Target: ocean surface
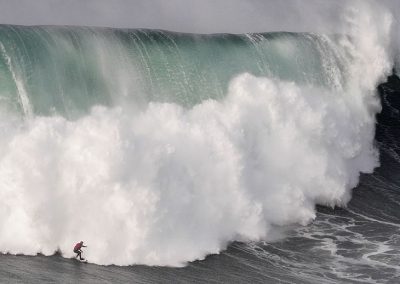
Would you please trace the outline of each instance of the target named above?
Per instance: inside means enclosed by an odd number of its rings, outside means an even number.
[[[400,283],[400,265],[400,80],[396,73],[396,61],[389,24],[365,20],[361,13],[352,15],[348,30],[342,34],[291,33],[287,32],[240,34],[186,34],[157,30],[129,30],[105,28],[0,26],[0,252],[0,283],[298,283]],[[85,241],[84,256],[89,263],[75,261],[72,247],[80,240]]]

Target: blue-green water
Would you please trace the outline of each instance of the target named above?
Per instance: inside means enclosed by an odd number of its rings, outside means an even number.
[[[175,102],[185,106],[192,106],[208,98],[221,99],[227,94],[228,83],[233,77],[247,71],[257,76],[271,76],[286,80],[294,80],[299,83],[341,86],[344,70],[340,70],[344,55],[339,53],[333,40],[328,37],[309,34],[277,33],[236,35],[227,34],[213,35],[196,35],[147,30],[121,30],[96,28],[4,26],[0,26],[0,72],[2,105],[21,112],[47,115],[53,113],[74,117],[87,111],[95,104],[110,106],[119,105],[121,101],[140,104],[148,101],[167,102]]]

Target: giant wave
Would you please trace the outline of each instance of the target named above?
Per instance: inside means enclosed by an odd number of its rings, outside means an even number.
[[[348,28],[342,34],[322,35],[306,33],[278,33],[231,35],[197,35],[145,30],[124,30],[93,28],[0,26],[0,106],[1,110],[0,167],[0,222],[4,228],[0,234],[0,249],[3,253],[52,255],[57,249],[66,257],[72,257],[71,244],[81,239],[90,244],[86,258],[93,263],[122,265],[137,264],[180,266],[188,262],[222,250],[231,242],[237,240],[271,240],[280,232],[279,228],[294,224],[307,225],[315,216],[315,204],[345,206],[351,197],[351,189],[357,185],[360,173],[371,173],[378,164],[378,155],[374,144],[375,116],[381,108],[375,92],[376,85],[390,73],[392,61],[389,46],[391,19],[385,15],[379,15],[379,25],[367,6],[365,11],[348,10],[343,21],[348,21]]]

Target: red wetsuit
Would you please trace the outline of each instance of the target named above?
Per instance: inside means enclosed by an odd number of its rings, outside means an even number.
[[[74,248],[74,252],[79,251],[82,247],[83,244],[79,243],[77,243]]]

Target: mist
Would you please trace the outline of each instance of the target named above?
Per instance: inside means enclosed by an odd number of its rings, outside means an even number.
[[[340,18],[343,8],[349,1],[335,1],[313,0],[308,1],[292,0],[281,1],[245,0],[214,1],[210,0],[195,0],[191,1],[179,0],[166,1],[158,0],[136,0],[132,1],[126,0],[109,1],[105,0],[67,0],[39,0],[35,1],[25,0],[10,1],[6,0],[0,0],[0,23],[5,24],[30,25],[58,25],[95,26],[121,28],[137,28],[160,29],[182,32],[201,33],[236,33],[277,31],[310,32],[334,32],[340,29]],[[385,1],[391,8],[399,6],[396,1]]]

